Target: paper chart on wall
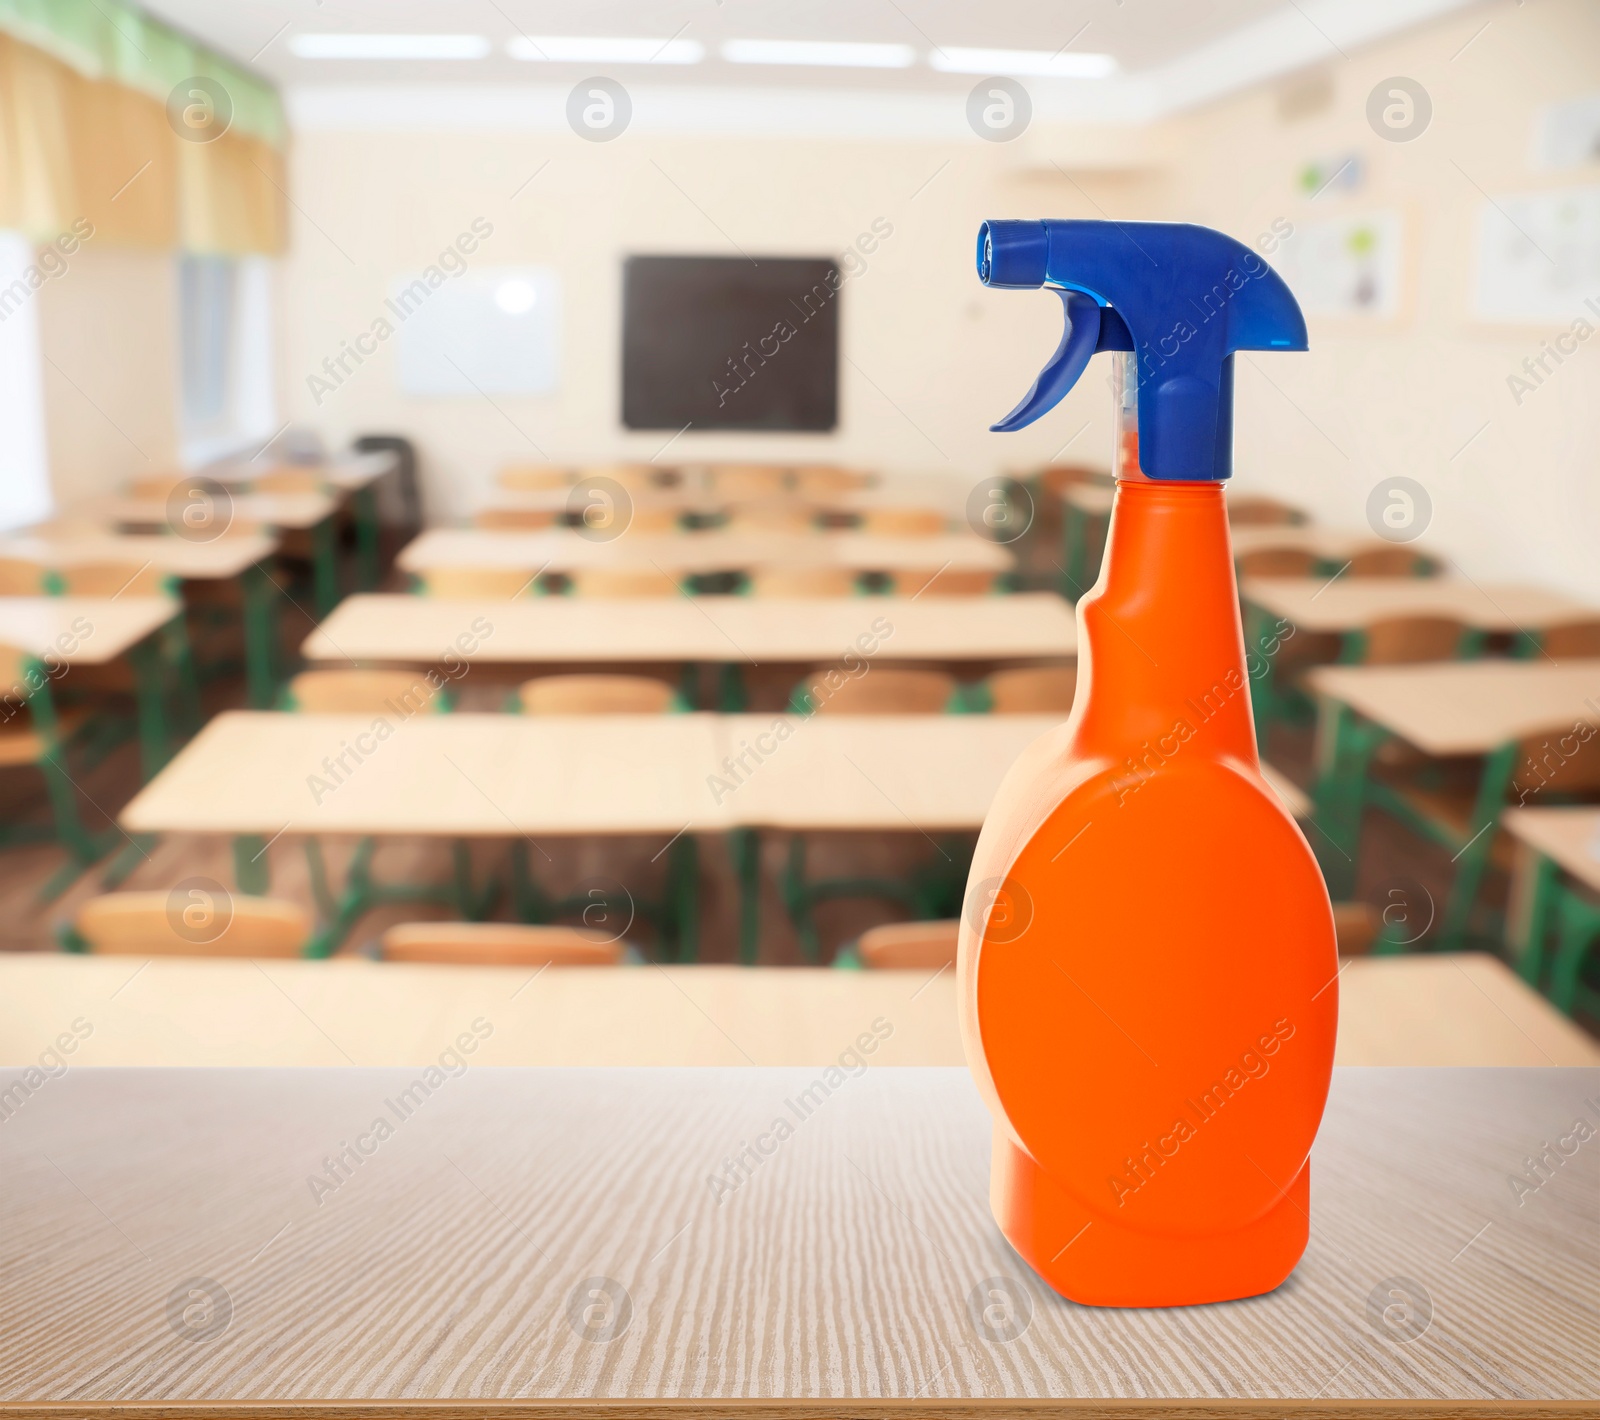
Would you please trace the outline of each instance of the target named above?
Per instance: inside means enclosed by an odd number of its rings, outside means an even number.
[[[1485,202],[1478,213],[1475,315],[1484,320],[1523,323],[1568,323],[1584,310],[1585,300],[1600,298],[1600,187],[1585,187],[1494,197]]]
[[[1297,224],[1281,245],[1273,262],[1308,315],[1373,318],[1392,318],[1399,309],[1401,291],[1403,219],[1397,211],[1376,211],[1335,219]]]

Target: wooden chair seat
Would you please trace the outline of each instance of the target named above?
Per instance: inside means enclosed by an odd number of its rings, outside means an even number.
[[[1424,555],[1404,546],[1380,546],[1358,551],[1349,560],[1343,575],[1355,578],[1411,577],[1425,574],[1433,570],[1433,561]]]
[[[391,713],[408,715],[432,705],[439,693],[420,672],[362,668],[338,668],[304,671],[293,677],[287,686],[287,697],[292,708],[309,713]]]
[[[678,698],[674,688],[666,682],[642,676],[593,674],[572,674],[539,677],[525,682],[518,688],[517,695],[523,713],[534,715],[590,715],[666,713],[677,708]]]
[[[1390,786],[1392,792],[1406,803],[1415,814],[1447,829],[1459,842],[1471,837],[1476,794],[1475,788],[1469,785],[1437,787],[1420,784],[1410,780],[1403,780]],[[1513,865],[1513,845],[1509,835],[1492,828],[1487,832],[1490,839],[1490,860],[1496,867],[1509,872]]]
[[[840,670],[841,682],[835,689],[827,684],[828,669],[813,673],[802,686],[801,695],[817,713],[859,715],[933,714],[945,712],[959,688],[953,677],[943,671],[888,667],[874,667],[857,676]]]
[[[933,568],[924,570],[898,570],[890,574],[890,586],[895,595],[911,597],[926,595],[932,597],[986,596],[994,590],[997,574],[993,571],[974,569]]]
[[[428,569],[418,576],[424,594],[443,599],[466,600],[511,600],[530,593],[536,574],[514,568],[476,567],[439,567]]]
[[[859,524],[861,531],[875,535],[903,537],[937,536],[948,531],[949,520],[945,514],[937,509],[912,507],[891,507],[870,508],[861,514]]]
[[[449,921],[404,923],[390,928],[381,936],[381,959],[393,962],[496,966],[616,966],[628,956],[626,943],[606,939],[602,933],[564,926],[533,926],[517,924]]]
[[[986,681],[992,713],[1007,714],[1070,713],[1074,699],[1078,666],[1074,665],[1018,668],[992,673]]]
[[[11,720],[0,725],[0,767],[24,767],[39,763],[48,751],[49,745],[45,737],[37,731],[26,713],[19,713]],[[57,743],[66,743],[88,719],[88,712],[79,706],[56,711]]]
[[[935,920],[887,924],[865,931],[857,942],[857,953],[862,966],[871,969],[907,969],[934,970],[955,964],[960,924],[958,920]]]
[[[844,597],[854,595],[858,589],[858,576],[852,569],[832,567],[813,567],[809,568],[773,568],[757,570],[749,575],[748,582],[751,593],[757,597],[786,598]]]
[[[1290,577],[1311,577],[1317,568],[1317,558],[1312,552],[1297,548],[1261,548],[1242,554],[1235,559],[1239,576]]]
[[[78,909],[72,924],[78,938],[94,953],[109,954],[253,957],[293,957],[299,955],[312,928],[309,914],[297,904],[278,899],[229,894],[217,896],[198,889],[189,895],[165,890],[109,893],[90,899]]]
[[[1555,659],[1600,657],[1600,620],[1584,620],[1545,628],[1540,641],[1545,652]]]

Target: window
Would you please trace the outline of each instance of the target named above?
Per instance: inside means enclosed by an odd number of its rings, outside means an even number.
[[[179,327],[183,461],[191,467],[254,448],[277,432],[277,419],[272,374],[271,305],[271,266],[266,259],[187,254],[179,259]]]
[[[5,434],[0,440],[0,531],[26,526],[52,516],[53,508],[46,444],[42,376],[37,307],[33,297],[40,280],[36,248],[24,234],[0,231],[0,428]]]

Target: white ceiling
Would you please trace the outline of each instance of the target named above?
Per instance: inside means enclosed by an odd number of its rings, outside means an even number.
[[[618,78],[633,92],[646,126],[772,131],[956,132],[962,125],[957,100],[977,82],[972,74],[939,72],[929,60],[945,46],[1111,55],[1118,71],[1106,79],[1023,78],[1038,117],[1057,121],[1144,122],[1310,64],[1339,60],[1361,45],[1481,0],[587,0],[581,5],[544,0],[140,0],[147,10],[283,85],[296,127],[517,127],[560,122],[560,96],[594,73]],[[910,46],[915,61],[906,69],[733,65],[719,56],[720,44],[733,38],[865,42]],[[510,57],[505,46],[518,37],[571,36],[694,40],[704,51],[703,61],[687,64],[532,63]],[[291,52],[295,35],[314,34],[475,34],[490,42],[483,58],[419,60],[306,58]]]

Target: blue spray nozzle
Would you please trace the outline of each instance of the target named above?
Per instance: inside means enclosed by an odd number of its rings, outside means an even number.
[[[1255,251],[1218,231],[1188,224],[1045,220],[984,222],[978,236],[978,274],[985,285],[1014,289],[1058,287],[1067,323],[1062,342],[1021,405],[992,428],[1004,432],[1024,427],[1046,413],[1073,385],[1097,350],[1130,351],[1136,371],[1140,467],[1150,478],[1174,480],[1222,479],[1231,472],[1232,357],[1238,350],[1306,350],[1305,319],[1287,286]]]

